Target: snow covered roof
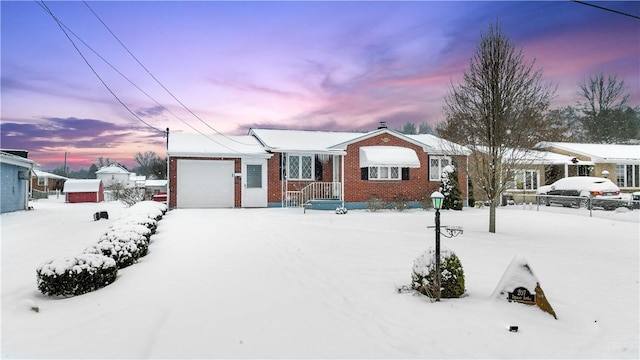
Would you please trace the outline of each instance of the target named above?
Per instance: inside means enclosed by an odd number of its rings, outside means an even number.
[[[418,141],[421,143],[426,145],[433,149],[435,153],[446,155],[467,155],[467,156],[471,154],[471,150],[463,146],[438,137],[434,135],[430,134],[417,134],[415,135],[407,135],[408,137]]]
[[[66,177],[43,171],[39,170],[33,170],[35,174],[36,177],[40,178],[59,179],[68,179]]]
[[[98,192],[99,191],[101,182],[103,182],[99,179],[68,179],[64,185],[63,192],[66,193]]]
[[[382,128],[369,132],[344,132],[301,130],[257,129],[251,129],[249,134],[257,137],[261,143],[270,150],[284,152],[290,151],[303,152],[314,152],[339,153],[344,151],[347,145],[385,132],[404,139],[411,143],[421,146],[428,152],[432,153],[458,155],[469,155],[472,151],[462,146],[437,137],[432,135],[408,135],[402,134],[387,128]]]
[[[416,153],[413,149],[396,146],[362,146],[359,154],[360,162],[359,167],[384,166],[395,166],[419,168],[420,166],[420,162]]]
[[[253,135],[269,150],[281,152],[293,151],[300,152],[312,152],[341,153],[341,149],[331,149],[334,145],[351,140],[359,136],[363,136],[363,133],[351,132],[338,132],[324,131],[302,130],[255,129],[250,129],[249,135]]]
[[[524,163],[543,164],[549,164],[560,165],[564,164],[575,165],[595,165],[592,161],[579,160],[574,157],[547,151],[527,150],[529,151],[524,152],[518,162]]]
[[[145,187],[166,187],[167,185],[167,180],[146,180],[145,183]]]
[[[213,135],[207,135],[183,133],[172,133],[169,138],[168,153],[171,156],[211,156],[213,153],[216,156],[239,157],[246,156],[258,156],[267,158],[271,156],[258,141],[254,137],[249,135],[239,136]]]
[[[96,174],[129,174],[129,171],[128,171],[119,165],[115,164],[111,164],[103,167],[96,171]]]
[[[0,162],[1,162],[22,167],[31,169],[35,166],[40,166],[33,161],[23,157],[0,151]]]
[[[601,144],[572,143],[566,142],[541,142],[535,146],[540,149],[555,149],[590,157],[592,161],[602,163],[602,162],[626,164],[633,163],[640,163],[640,145]]]

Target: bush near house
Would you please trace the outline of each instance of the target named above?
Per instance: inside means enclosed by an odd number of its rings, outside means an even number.
[[[441,263],[440,267],[441,273],[441,298],[459,298],[464,294],[465,290],[464,270],[460,261],[456,254],[452,251],[447,249],[441,249]],[[436,274],[435,269],[435,249],[431,248],[415,259],[413,266],[411,288],[429,297],[433,297],[435,293],[435,278]]]
[[[52,260],[39,266],[36,271],[37,275],[37,287],[43,294],[51,296],[73,296],[82,294],[99,289],[115,281],[117,274],[118,268],[115,261],[111,258],[105,256],[93,254],[83,254],[75,257],[69,257]]]

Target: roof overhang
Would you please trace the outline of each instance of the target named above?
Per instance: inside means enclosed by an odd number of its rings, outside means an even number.
[[[394,146],[365,146],[359,148],[360,167],[383,166],[395,166],[416,168],[420,168],[420,161],[415,151],[409,148]]]

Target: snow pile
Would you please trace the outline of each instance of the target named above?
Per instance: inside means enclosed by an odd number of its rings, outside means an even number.
[[[91,254],[83,254],[75,257],[67,257],[53,260],[39,266],[36,271],[37,275],[37,284],[38,288],[43,294],[53,296],[53,295],[70,296],[83,294],[101,288],[115,281],[118,269],[114,260],[106,256]]]

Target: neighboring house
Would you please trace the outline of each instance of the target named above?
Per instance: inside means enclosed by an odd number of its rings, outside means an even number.
[[[98,179],[69,179],[65,182],[63,191],[66,197],[65,201],[69,203],[84,203],[88,202],[92,203],[96,203],[104,201],[104,190],[102,180]]]
[[[150,179],[146,179],[144,185],[145,190],[152,195],[154,195],[160,192],[162,192],[166,193],[167,189],[167,185],[168,181],[166,180],[160,180],[156,179],[152,180]]]
[[[47,193],[50,191],[54,191],[58,190],[62,191],[64,183],[68,178],[62,176],[47,172],[39,170],[35,170],[31,180],[31,185],[34,192],[38,191],[39,192]]]
[[[350,208],[366,208],[368,202],[374,195],[389,203],[401,195],[411,202],[419,202],[439,188],[442,169],[450,163],[466,168],[467,149],[431,136],[401,134],[382,126],[377,130],[365,133],[293,130],[251,129],[248,136],[237,137],[173,134],[169,141],[170,207],[249,207],[319,205],[330,203],[332,207],[344,205]],[[460,171],[460,184],[465,202],[467,198],[466,172]]]
[[[0,151],[0,213],[10,212],[28,209],[29,191],[29,183],[33,169],[39,165],[24,157]]]
[[[100,179],[103,183],[105,188],[109,188],[113,186],[120,186],[124,188],[129,187],[135,187],[130,178],[132,174],[121,166],[116,164],[110,164],[112,165],[105,166],[96,171],[96,179]]]
[[[603,172],[607,172],[609,178],[621,188],[624,192],[630,192],[637,191],[640,187],[640,145],[598,144],[570,143],[562,142],[542,142],[536,145],[537,150],[538,149],[565,155],[576,159],[577,163],[584,161],[592,164],[582,169],[578,168],[578,172],[565,171],[564,177],[571,176],[603,176]]]

